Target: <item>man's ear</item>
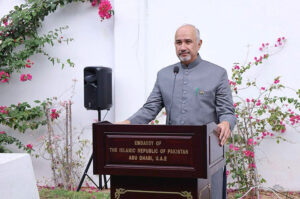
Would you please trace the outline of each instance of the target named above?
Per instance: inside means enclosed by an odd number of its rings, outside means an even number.
[[[198,47],[200,50],[200,48],[202,44],[202,40],[200,39],[198,43]]]

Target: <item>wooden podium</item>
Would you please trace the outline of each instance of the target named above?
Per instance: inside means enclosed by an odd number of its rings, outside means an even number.
[[[93,126],[93,147],[94,157],[93,162],[94,174],[99,174],[111,175],[111,199],[206,199],[211,198],[212,194],[211,187],[212,175],[224,167],[225,163],[224,147],[220,147],[217,135],[215,130],[217,126],[214,122],[203,126],[177,126],[155,125],[116,125],[100,123],[95,123]]]

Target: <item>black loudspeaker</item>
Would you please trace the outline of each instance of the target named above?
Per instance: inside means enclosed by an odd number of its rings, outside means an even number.
[[[89,66],[84,68],[84,105],[86,109],[91,110],[99,110],[110,109],[112,105],[112,69],[110,68],[99,66]]]

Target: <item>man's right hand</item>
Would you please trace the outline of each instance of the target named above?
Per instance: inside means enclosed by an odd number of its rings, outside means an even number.
[[[131,124],[130,120],[125,120],[120,122],[116,122],[113,124]]]

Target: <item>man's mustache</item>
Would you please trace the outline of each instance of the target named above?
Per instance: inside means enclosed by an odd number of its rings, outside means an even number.
[[[186,50],[182,51],[179,51],[179,56],[183,54],[183,53],[190,54],[190,52]]]

